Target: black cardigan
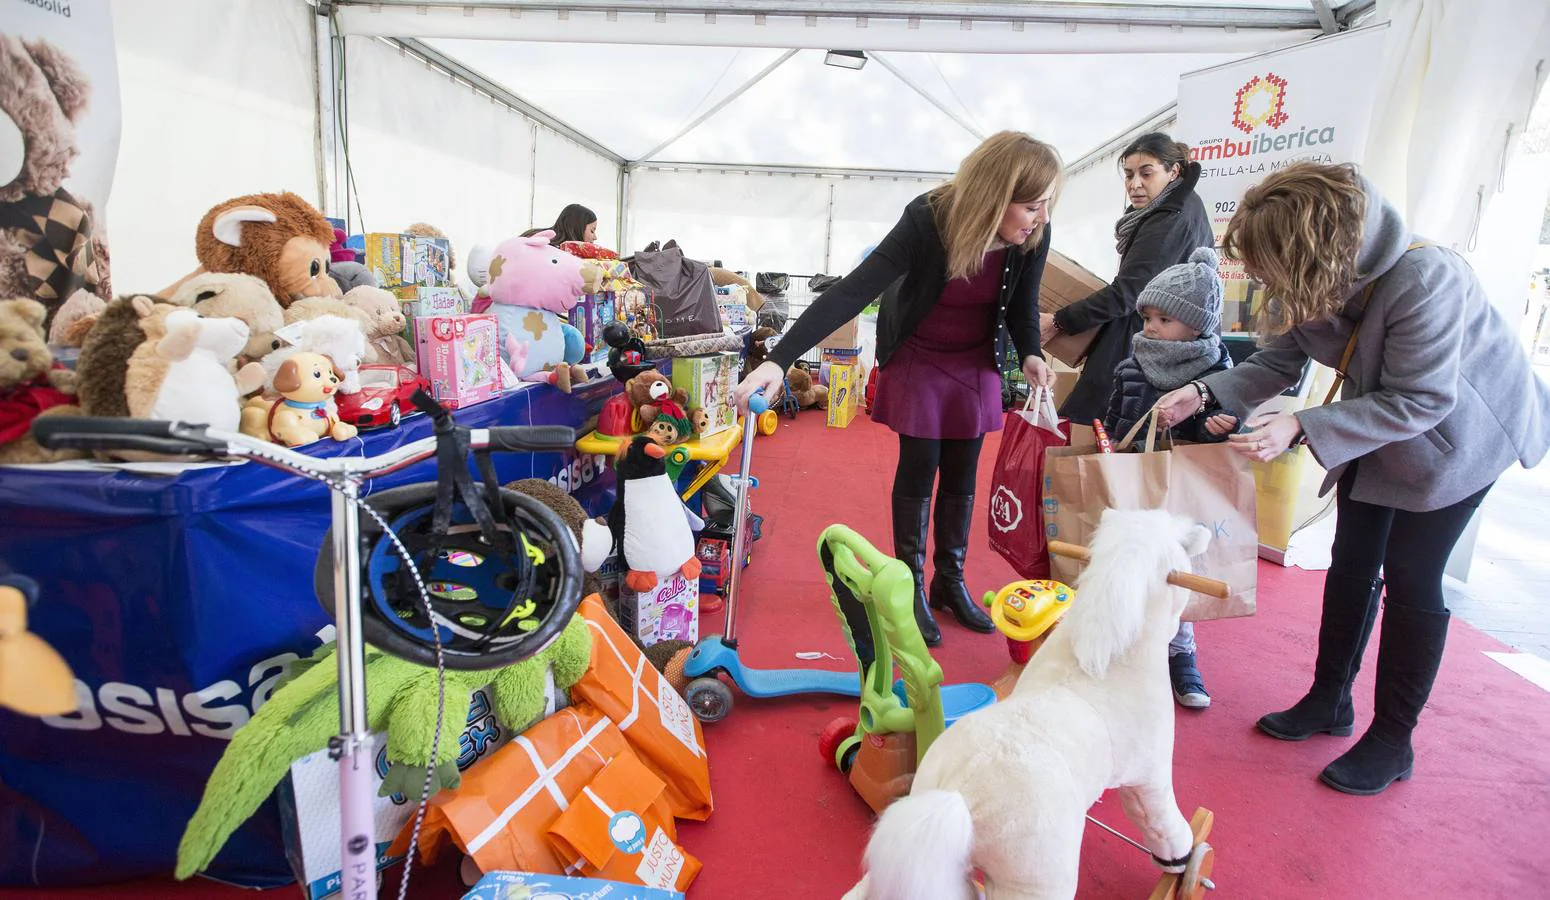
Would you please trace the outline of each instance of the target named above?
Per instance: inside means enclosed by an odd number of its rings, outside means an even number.
[[[823,293],[779,341],[768,357],[787,369],[816,344],[862,312],[867,305],[882,295],[877,331],[876,364],[884,367],[895,351],[935,307],[948,281],[946,274],[946,250],[927,200],[925,193],[910,202],[895,227],[849,275]],[[1050,243],[1050,229],[1046,224],[1040,245],[1026,253],[1010,248],[998,298],[1000,321],[1006,325],[1021,358],[1041,356],[1038,315],[1038,291]],[[884,291],[903,276],[898,291]]]
[[[1130,355],[1132,336],[1141,330],[1142,322],[1134,304],[1145,285],[1168,266],[1185,262],[1196,247],[1214,246],[1214,237],[1205,207],[1194,190],[1201,172],[1198,163],[1186,165],[1180,186],[1142,220],[1111,284],[1053,314],[1056,325],[1066,334],[1076,334],[1099,327],[1076,384],[1058,412],[1083,425],[1104,416],[1112,390],[1114,369]]]

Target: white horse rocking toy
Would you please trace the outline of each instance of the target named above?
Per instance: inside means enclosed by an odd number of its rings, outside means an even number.
[[[984,873],[987,900],[1070,900],[1076,894],[1085,814],[1106,789],[1117,788],[1125,813],[1142,833],[1142,841],[1164,872],[1183,872],[1197,838],[1177,807],[1172,784],[1174,716],[1167,666],[1167,650],[1190,591],[1165,583],[1171,571],[1190,572],[1190,558],[1203,552],[1211,536],[1205,528],[1165,511],[1106,511],[1091,542],[1091,563],[1079,578],[1071,609],[1030,661],[1008,699],[959,720],[931,745],[916,773],[910,794],[889,806],[880,817],[865,853],[866,875],[844,900],[967,900],[977,895],[970,876],[976,868]]]

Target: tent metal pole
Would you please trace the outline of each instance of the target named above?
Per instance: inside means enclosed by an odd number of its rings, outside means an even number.
[[[617,199],[617,221],[618,251],[621,256],[628,256],[629,238],[629,193],[632,185],[631,170],[627,165],[619,167]]]
[[[983,141],[986,136],[977,128],[960,115],[912,80],[890,62],[881,54],[873,52],[868,56],[881,65],[901,81],[966,130],[978,140]]]
[[[797,49],[790,49],[734,91],[729,94],[668,139],[641,156],[639,160],[650,160],[658,153],[696,128],[767,76],[797,53]]]
[[[512,108],[525,117],[544,126],[617,165],[628,162],[622,156],[565,122],[523,99],[509,89],[423,42],[410,38],[389,38],[391,43],[450,73]]]
[[[1325,35],[1337,33],[1340,29],[1334,13],[1326,0],[1310,0],[1311,5],[1317,14],[1320,26]]]
[[[530,182],[530,206],[528,226],[534,227],[536,216],[536,192],[538,181],[538,152],[539,126],[537,122],[533,122],[531,126]]]
[[[831,273],[831,258],[835,203],[837,184],[832,181],[829,186],[825,228],[824,257],[824,273]]]
[[[1186,2],[1166,3],[1008,2],[1001,0],[970,2],[901,2],[890,0],[698,0],[678,3],[674,0],[483,0],[478,7],[497,10],[656,13],[667,15],[769,16],[814,17],[839,19],[872,18],[879,20],[925,19],[1042,22],[1090,24],[1115,24],[1282,29],[1317,29],[1316,15],[1310,10],[1242,5],[1196,5]],[[332,0],[337,7],[395,7],[464,9],[468,0]]]

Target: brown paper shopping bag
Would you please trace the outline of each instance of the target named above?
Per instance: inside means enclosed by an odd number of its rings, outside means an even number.
[[[1253,615],[1256,608],[1258,542],[1255,481],[1247,460],[1224,444],[1178,445],[1169,449],[1108,453],[1095,452],[1092,448],[1051,448],[1046,451],[1043,514],[1050,539],[1087,546],[1105,509],[1165,509],[1205,525],[1213,534],[1205,554],[1194,561],[1196,573],[1226,582],[1231,592],[1225,600],[1193,593],[1182,619],[1196,621]],[[1051,556],[1053,578],[1073,585],[1082,564],[1072,559]],[[1121,443],[1122,449],[1134,439],[1135,429]]]

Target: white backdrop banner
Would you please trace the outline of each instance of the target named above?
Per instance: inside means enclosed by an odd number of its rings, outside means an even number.
[[[36,298],[52,312],[79,290],[109,297],[104,214],[118,150],[120,124],[119,93],[112,20],[106,0],[0,0],[0,61],[6,83],[0,95],[0,200],[0,296]]]
[[[1269,175],[1299,160],[1326,163],[1359,162],[1363,157],[1387,30],[1387,24],[1324,38],[1314,42],[1191,73],[1180,77],[1177,131],[1203,169],[1197,190],[1210,215],[1218,242],[1245,191]],[[1257,290],[1238,266],[1223,263],[1225,295],[1223,330],[1250,331]]]

